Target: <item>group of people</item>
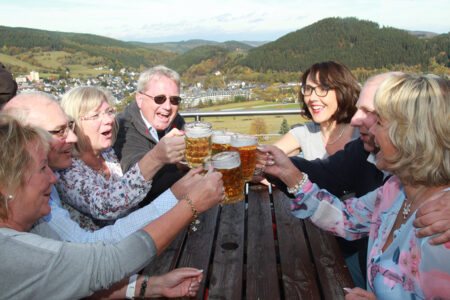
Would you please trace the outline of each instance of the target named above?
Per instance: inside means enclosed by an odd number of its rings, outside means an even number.
[[[92,295],[99,298],[178,297],[195,295],[202,277],[201,271],[193,268],[176,269],[162,276],[147,277],[135,274],[167,247],[179,231],[195,220],[198,214],[218,204],[225,197],[220,173],[210,169],[204,177],[200,175],[201,169],[188,170],[179,163],[184,157],[183,118],[178,114],[180,78],[177,72],[159,65],[140,74],[134,101],[116,116],[113,97],[107,90],[96,87],[76,87],[66,93],[59,103],[53,96],[43,93],[21,93],[7,102],[0,113],[0,238],[3,246],[0,255],[4,262],[0,268],[5,275],[0,284],[0,294],[7,298],[80,298]],[[418,76],[399,73],[385,73],[370,78],[361,90],[350,70],[341,63],[330,61],[315,64],[304,72],[299,97],[304,113],[312,122],[293,129],[275,144],[259,147],[258,166],[269,181],[293,197],[291,208],[294,215],[300,218],[310,218],[316,226],[350,240],[363,240],[355,244],[339,241],[344,254],[360,252],[361,270],[367,273],[367,291],[356,287],[347,292],[350,299],[413,295],[420,298],[450,297],[450,290],[441,286],[450,283],[450,224],[449,89],[449,80],[430,75]],[[299,151],[304,157],[289,156]]]

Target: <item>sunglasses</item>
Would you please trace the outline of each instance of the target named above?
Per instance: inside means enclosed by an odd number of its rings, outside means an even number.
[[[168,98],[164,95],[162,95],[152,96],[142,92],[139,92],[142,94],[148,97],[153,98],[156,104],[160,105],[164,103],[167,99]],[[174,105],[179,105],[182,99],[180,96],[170,96],[169,99],[171,104]]]

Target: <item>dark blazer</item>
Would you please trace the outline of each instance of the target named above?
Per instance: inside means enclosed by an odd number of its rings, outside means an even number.
[[[120,161],[123,172],[127,171],[135,164],[150,150],[158,143],[150,133],[143,120],[140,114],[140,110],[135,101],[132,101],[118,116],[119,129],[116,141],[113,147]],[[139,204],[142,206],[147,204],[171,186],[184,175],[184,172],[179,171],[173,163],[166,165],[154,176],[151,189],[144,200]],[[173,122],[173,126],[182,130],[185,121],[178,113]]]

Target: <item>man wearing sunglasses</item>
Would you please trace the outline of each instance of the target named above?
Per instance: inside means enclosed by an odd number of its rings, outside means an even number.
[[[151,149],[158,143],[161,138],[171,130],[175,130],[177,133],[173,140],[174,143],[184,143],[184,140],[178,137],[183,134],[178,130],[181,130],[185,122],[183,118],[178,114],[178,107],[181,100],[179,95],[180,87],[180,77],[178,73],[164,66],[156,66],[145,71],[139,76],[135,101],[129,104],[118,117],[119,127],[117,138],[114,147],[120,161],[123,172],[125,172],[138,161]],[[184,172],[180,171],[174,164],[164,166],[155,176],[153,180],[152,188],[145,199],[141,202],[141,206],[147,204],[168,188],[175,182],[183,176]]]

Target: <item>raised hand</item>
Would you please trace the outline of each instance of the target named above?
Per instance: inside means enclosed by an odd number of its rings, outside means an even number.
[[[186,191],[187,191],[198,182],[203,179],[203,176],[198,175],[202,172],[203,168],[198,168],[196,169],[192,169],[185,175],[171,186],[171,190],[175,197],[179,200],[181,200],[184,195],[186,195]]]
[[[151,151],[154,151],[154,157],[159,160],[165,164],[172,164],[180,162],[184,158],[185,152],[185,147],[184,132],[174,128],[159,141],[156,145]]]
[[[302,176],[300,170],[298,170],[288,157],[282,150],[275,146],[271,145],[258,146],[257,159],[257,168],[258,168],[264,171],[264,173],[274,176],[280,179],[288,186],[292,186],[298,183]]]
[[[189,187],[189,191],[188,195],[191,199],[195,207],[200,213],[207,210],[212,207],[216,205],[220,202],[225,198],[225,193],[223,185],[222,176],[221,172],[214,171],[212,167],[205,176],[197,175],[193,175],[203,177],[198,181]]]

